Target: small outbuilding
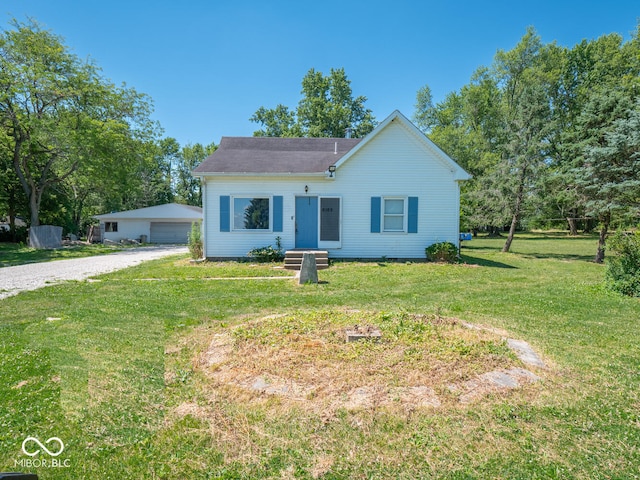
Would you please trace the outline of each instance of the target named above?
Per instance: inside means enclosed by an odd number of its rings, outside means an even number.
[[[169,244],[183,244],[188,242],[188,237],[192,223],[202,221],[202,208],[194,206],[172,203],[143,208],[94,216],[100,221],[100,228],[102,240],[110,240],[116,242],[127,239],[134,239],[146,243]]]

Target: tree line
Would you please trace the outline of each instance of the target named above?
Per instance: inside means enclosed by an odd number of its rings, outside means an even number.
[[[517,228],[566,228],[571,232],[601,230],[596,261],[604,259],[605,239],[612,228],[636,226],[640,221],[640,24],[629,41],[615,33],[567,47],[544,43],[533,28],[529,28],[515,47],[508,51],[498,50],[490,66],[479,66],[466,85],[435,104],[428,84],[417,91],[414,123],[474,177],[462,185],[462,225],[466,229],[497,234],[508,231],[503,251],[509,251]],[[160,126],[151,119],[152,103],[149,97],[125,86],[117,87],[103,77],[97,65],[70,54],[62,39],[33,22],[13,24],[0,37],[0,212],[11,223],[20,215],[31,225],[46,223],[62,225],[67,232],[79,233],[95,214],[174,202],[201,205],[199,182],[191,176],[192,169],[217,148],[215,144],[180,146],[174,138],[163,138]],[[301,99],[295,109],[281,104],[273,108],[259,107],[249,120],[261,126],[253,135],[289,137],[364,137],[378,124],[364,96],[354,96],[344,68],[332,69],[327,76],[311,68],[302,80]]]
[[[522,227],[565,227],[573,234],[577,234],[579,225],[588,231],[599,227],[600,237],[595,261],[601,262],[604,258],[605,240],[611,228],[637,226],[640,221],[640,25],[629,42],[614,33],[592,40],[584,40],[569,49],[553,43],[544,44],[533,28],[529,28],[513,50],[497,52],[491,65],[479,67],[465,86],[448,94],[442,102],[434,103],[428,85],[417,92],[415,119],[418,126],[475,177],[463,186],[462,222],[468,229],[498,232],[506,226],[509,232],[503,250],[509,251],[516,229]]]
[[[529,28],[515,47],[508,51],[498,50],[490,66],[480,66],[463,87],[448,94],[442,102],[434,103],[428,84],[417,91],[413,119],[417,126],[474,177],[462,185],[462,228],[498,235],[508,230],[503,251],[509,251],[517,228],[565,228],[577,235],[579,225],[586,231],[601,229],[595,261],[601,262],[604,258],[605,240],[610,228],[638,225],[640,217],[640,25],[629,42],[616,33],[584,41],[570,48],[551,43],[545,45],[533,28]],[[366,97],[354,97],[344,69],[332,69],[328,77],[312,68],[302,80],[302,98],[295,110],[282,105],[269,109],[261,106],[251,119],[262,127],[254,136],[343,136],[346,128],[351,127],[355,136],[364,136],[376,126],[376,119],[364,105]]]
[[[180,146],[174,138],[163,138],[161,126],[151,119],[153,103],[148,96],[126,86],[117,86],[103,77],[99,68],[92,61],[83,61],[71,53],[60,37],[42,28],[35,22],[20,23],[14,20],[10,28],[1,32],[0,39],[0,217],[11,225],[9,236],[14,241],[22,237],[15,220],[22,217],[28,225],[53,224],[63,226],[65,233],[81,234],[95,214],[145,207],[170,202],[201,205],[199,182],[191,176],[191,171],[216,148],[215,144]]]

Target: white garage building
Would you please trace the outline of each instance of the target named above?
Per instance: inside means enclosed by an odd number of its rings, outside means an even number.
[[[94,216],[100,221],[100,228],[102,235],[102,240],[109,240],[117,242],[124,239],[133,239],[140,240],[144,243],[173,244],[183,244],[188,242],[188,236],[193,222],[202,222],[202,208],[198,207],[173,203],[132,210],[99,215]]]

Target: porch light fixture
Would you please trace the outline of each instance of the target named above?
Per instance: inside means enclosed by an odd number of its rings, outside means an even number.
[[[330,165],[328,169],[329,173],[329,177],[332,178],[334,177],[334,173],[336,172],[336,166],[334,165]]]
[[[305,189],[304,187],[305,193],[308,193],[309,189],[308,185],[305,185]]]

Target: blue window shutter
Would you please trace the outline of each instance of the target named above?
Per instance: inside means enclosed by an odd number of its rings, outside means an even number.
[[[220,232],[230,232],[230,217],[231,216],[230,209],[230,196],[220,196]]]
[[[408,233],[418,233],[418,197],[408,197]]]
[[[381,229],[381,197],[371,197],[371,233],[380,233]]]
[[[273,232],[283,232],[283,196],[273,196]]]

